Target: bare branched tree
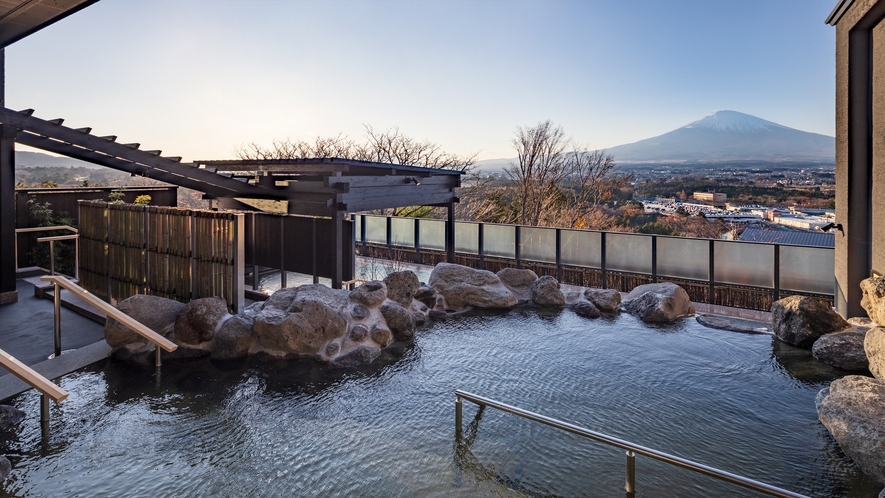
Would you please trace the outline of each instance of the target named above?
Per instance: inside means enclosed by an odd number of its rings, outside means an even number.
[[[517,161],[504,170],[506,174],[513,182],[516,193],[516,201],[519,207],[519,224],[537,226],[541,223],[542,215],[560,198],[558,190],[561,183],[570,173],[565,153],[567,142],[562,128],[554,125],[548,120],[533,127],[517,127],[516,135],[512,142],[517,154]]]
[[[335,158],[378,162],[392,164],[463,171],[467,172],[475,162],[477,154],[462,156],[442,151],[439,145],[429,141],[419,141],[405,135],[396,127],[382,131],[377,131],[369,125],[365,125],[366,134],[364,142],[357,142],[341,134],[333,137],[318,137],[313,141],[287,139],[274,141],[270,147],[263,147],[255,143],[250,143],[235,149],[235,155],[241,159],[317,159]]]

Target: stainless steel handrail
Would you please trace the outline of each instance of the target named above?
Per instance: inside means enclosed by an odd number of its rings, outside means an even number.
[[[791,498],[809,498],[804,495],[770,485],[656,450],[542,415],[461,390],[456,390],[456,436],[460,438],[462,431],[462,398],[481,406],[487,406],[584,437],[626,450],[627,450],[627,466],[625,490],[629,493],[635,493],[635,454],[646,456],[670,464],[772,496]]]
[[[62,276],[41,276],[40,280],[54,283],[54,317],[55,357],[61,356],[61,315],[60,311],[61,295],[61,288],[68,290],[73,295],[119,322],[147,340],[155,344],[156,348],[156,358],[155,363],[156,367],[161,367],[161,349],[171,352],[176,350],[178,346],[171,341],[91,293]]]
[[[18,271],[18,234],[23,233],[64,230],[72,232],[75,234],[79,233],[78,229],[67,225],[58,225],[60,226],[38,227],[15,229],[14,246],[15,269]],[[50,242],[50,265],[52,268],[52,274],[54,274],[54,240],[61,240],[76,239],[75,256],[75,278],[78,278],[79,254],[79,239],[76,234],[71,236],[47,237],[38,239],[37,242]]]

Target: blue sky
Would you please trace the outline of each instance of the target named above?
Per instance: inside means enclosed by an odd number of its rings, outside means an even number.
[[[268,144],[274,139],[307,139],[341,133],[360,139],[364,123],[379,129],[397,126],[413,138],[433,140],[449,151],[464,154],[478,152],[480,159],[512,157],[511,140],[516,127],[551,119],[582,144],[595,148],[611,147],[665,133],[716,110],[733,109],[805,131],[834,135],[835,29],[823,23],[837,0],[630,0],[536,1],[500,0],[399,1],[191,0],[104,0],[6,49],[6,98],[9,108],[36,108],[36,117],[65,117],[69,126],[92,126],[96,132],[190,159],[230,159],[236,146],[249,142]]]

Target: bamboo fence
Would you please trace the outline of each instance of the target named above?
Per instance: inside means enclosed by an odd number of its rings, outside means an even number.
[[[136,294],[149,294],[185,302],[199,298],[216,296],[223,297],[232,311],[242,305],[243,245],[242,214],[129,204],[115,204],[97,201],[81,201],[79,205],[81,221],[81,240],[82,254],[80,260],[81,283],[87,290],[113,303]]]

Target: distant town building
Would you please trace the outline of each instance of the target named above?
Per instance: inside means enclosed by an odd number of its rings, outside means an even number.
[[[718,203],[724,203],[727,198],[727,194],[723,193],[711,192],[694,192],[692,195],[695,200],[711,202]]]

